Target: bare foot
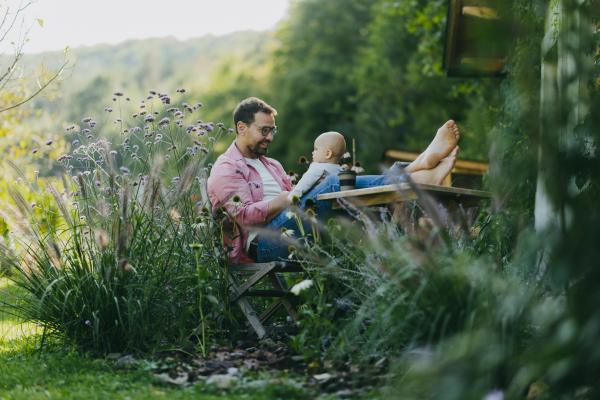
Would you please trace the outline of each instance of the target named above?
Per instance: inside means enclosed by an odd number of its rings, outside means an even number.
[[[453,120],[449,120],[440,128],[438,130],[434,139],[425,151],[412,163],[405,170],[408,172],[412,172],[431,169],[437,166],[440,161],[449,155],[456,146],[459,136],[459,130]]]
[[[411,174],[411,178],[414,182],[430,184],[441,185],[444,180],[454,167],[459,149],[457,145],[447,158],[441,160],[435,168],[431,169],[418,171]]]

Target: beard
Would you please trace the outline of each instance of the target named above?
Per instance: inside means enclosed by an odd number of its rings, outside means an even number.
[[[270,143],[270,141],[262,140],[253,145],[248,146],[249,151],[257,156],[262,155],[266,155],[268,152],[268,148],[269,147],[265,148],[260,145],[264,144],[267,144],[267,147]]]

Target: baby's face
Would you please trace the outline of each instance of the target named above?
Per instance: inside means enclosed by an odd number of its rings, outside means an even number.
[[[314,144],[314,149],[312,153],[312,157],[314,162],[324,163],[328,161],[327,156],[327,151],[330,150],[324,140],[318,140],[321,138],[317,138],[317,139]]]

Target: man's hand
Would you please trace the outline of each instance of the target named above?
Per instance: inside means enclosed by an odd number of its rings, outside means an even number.
[[[278,197],[269,201],[268,206],[268,217],[270,218],[279,215],[282,211],[286,209],[291,205],[291,201],[288,197],[289,193],[288,191],[282,191]]]

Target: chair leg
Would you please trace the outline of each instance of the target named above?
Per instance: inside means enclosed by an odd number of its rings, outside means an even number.
[[[257,314],[253,309],[245,297],[239,297],[236,301],[244,314],[250,323],[252,327],[260,339],[263,339],[266,335],[266,331]],[[235,278],[230,274],[226,274],[228,275],[228,279],[232,286],[235,291],[239,286]]]
[[[268,276],[275,290],[284,291],[286,290],[280,280],[280,278],[275,272],[269,272]],[[293,321],[296,322],[298,321],[297,313],[294,307],[289,300],[285,299],[281,299],[281,302],[288,312]]]

